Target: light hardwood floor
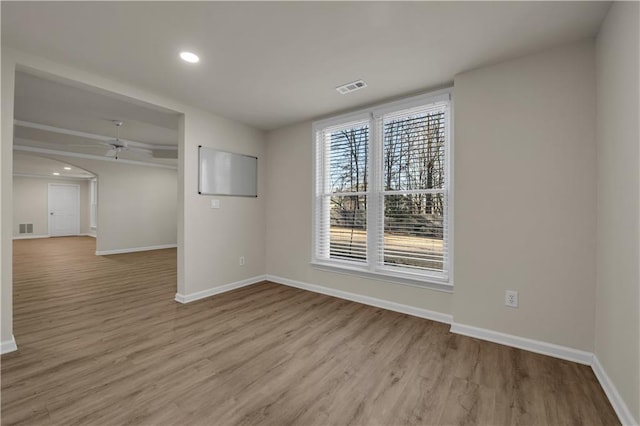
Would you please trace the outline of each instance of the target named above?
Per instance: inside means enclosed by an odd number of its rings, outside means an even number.
[[[95,240],[85,237],[14,241],[14,332],[20,351],[2,356],[2,424],[116,425],[121,424],[231,425],[236,424],[298,425],[503,424],[618,424],[617,418],[589,367],[453,334],[447,325],[266,282],[185,305],[172,301],[176,290],[176,250],[166,250],[100,257],[93,255]]]

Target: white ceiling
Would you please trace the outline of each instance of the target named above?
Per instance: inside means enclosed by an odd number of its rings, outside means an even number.
[[[125,122],[120,130],[120,137],[146,143],[165,145],[177,145],[179,114],[159,109],[157,106],[142,105],[138,102],[91,88],[74,86],[67,82],[53,81],[22,72],[17,72],[15,83],[15,104],[14,115],[16,120],[26,121],[79,131],[115,137],[115,128],[111,120],[121,120]]]
[[[94,175],[69,163],[62,162],[51,159],[18,152],[15,152],[13,158],[13,175],[41,176],[45,178],[56,178],[53,174],[55,172],[61,174],[57,178],[63,178],[88,179],[94,177]],[[72,170],[65,170],[64,167],[70,167]]]
[[[145,88],[262,129],[269,129],[449,83],[457,73],[553,46],[594,36],[610,4],[602,2],[2,2],[2,42],[27,52],[86,69]],[[337,94],[334,87],[361,78],[369,84],[366,89],[346,95]],[[180,50],[192,50],[201,56],[201,62],[195,66],[178,60]]]
[[[28,147],[93,155],[104,156],[110,150],[108,145],[96,138],[77,135],[77,132],[87,133],[110,140],[115,139],[116,128],[112,121],[119,120],[123,121],[119,134],[119,138],[147,144],[151,147],[171,146],[177,149],[179,114],[141,103],[128,98],[84,86],[64,80],[54,81],[23,72],[17,72],[15,88],[15,110],[14,143],[16,147]],[[175,166],[177,160],[154,158],[151,152],[132,149],[119,153],[118,158],[123,159]],[[44,128],[28,127],[35,124],[49,126]]]

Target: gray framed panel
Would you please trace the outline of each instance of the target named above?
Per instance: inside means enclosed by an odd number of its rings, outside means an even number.
[[[219,195],[253,197],[257,197],[257,157],[221,151],[199,145],[199,174],[198,193],[204,195]]]

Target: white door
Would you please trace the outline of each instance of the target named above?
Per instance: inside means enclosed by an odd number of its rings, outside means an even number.
[[[80,232],[80,190],[79,185],[59,184],[50,183],[48,187],[49,225],[49,236],[59,236],[78,235]]]

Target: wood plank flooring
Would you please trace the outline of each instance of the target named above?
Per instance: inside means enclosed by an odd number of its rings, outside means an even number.
[[[1,356],[1,424],[119,425],[124,424],[165,425],[294,425],[569,424],[619,424],[616,416],[589,367],[449,333],[447,325],[266,282],[185,305],[172,301],[176,290],[176,251],[166,250],[100,257],[94,255],[94,239],[83,237],[14,241],[14,332],[20,351]]]

